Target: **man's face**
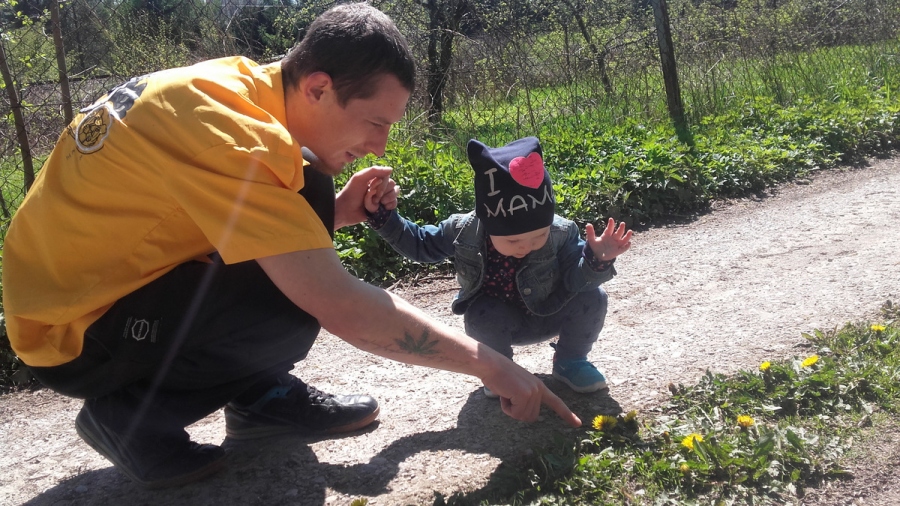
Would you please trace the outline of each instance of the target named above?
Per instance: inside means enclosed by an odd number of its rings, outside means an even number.
[[[292,136],[309,149],[318,157],[322,165],[321,170],[331,175],[337,175],[348,164],[369,154],[383,156],[391,126],[402,119],[410,94],[393,75],[385,74],[373,81],[377,91],[367,99],[351,99],[342,107],[338,101],[327,74],[318,73],[307,77],[309,81],[300,87],[302,109],[292,98],[288,105],[288,126]]]
[[[492,242],[495,248],[501,255],[522,258],[530,253],[543,247],[546,243],[549,237],[550,227],[548,226],[527,233],[507,236],[490,236]]]

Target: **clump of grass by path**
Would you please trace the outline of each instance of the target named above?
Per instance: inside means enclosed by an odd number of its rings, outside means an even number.
[[[762,359],[758,367],[729,376],[708,372],[695,386],[669,385],[673,394],[668,403],[651,413],[628,412],[617,416],[598,415],[577,440],[560,436],[553,444],[539,451],[528,469],[509,470],[509,477],[493,490],[437,498],[434,504],[720,504],[782,504],[802,495],[806,489],[846,475],[839,462],[861,429],[882,417],[896,415],[900,403],[900,309],[887,302],[879,322],[847,323],[843,328],[806,335],[815,352],[785,360]]]

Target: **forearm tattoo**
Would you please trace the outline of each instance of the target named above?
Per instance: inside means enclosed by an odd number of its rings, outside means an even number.
[[[429,340],[429,333],[426,328],[419,339],[416,339],[407,332],[403,340],[399,339],[395,341],[401,349],[411,354],[425,356],[433,355],[440,352],[434,348],[438,344],[438,340]]]

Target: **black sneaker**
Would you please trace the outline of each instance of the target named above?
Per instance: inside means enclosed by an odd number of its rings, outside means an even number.
[[[227,437],[234,439],[251,439],[286,434],[316,435],[323,434],[334,434],[354,431],[365,427],[374,422],[379,413],[379,406],[376,400],[366,395],[337,396],[322,392],[297,378],[291,376],[283,380],[283,384],[275,386],[256,402],[248,406],[241,405],[233,401],[224,408]]]
[[[97,420],[92,413],[87,400],[76,418],[75,424],[78,435],[90,446],[114,464],[116,468],[137,483],[147,488],[163,488],[180,486],[197,481],[215,473],[224,467],[226,452],[220,446],[206,444],[202,445],[192,442],[188,438],[172,437],[151,437],[135,436],[127,438],[112,431]]]

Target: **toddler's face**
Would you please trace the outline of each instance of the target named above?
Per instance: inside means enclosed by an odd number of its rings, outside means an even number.
[[[496,250],[503,255],[519,258],[522,258],[531,252],[542,248],[545,244],[549,237],[550,228],[549,226],[529,232],[517,235],[503,236],[490,236]]]

